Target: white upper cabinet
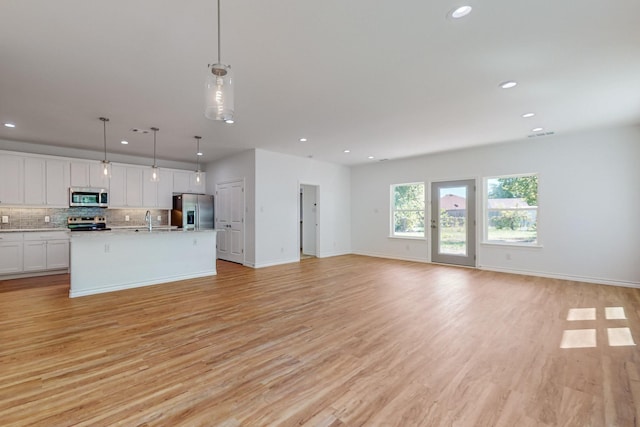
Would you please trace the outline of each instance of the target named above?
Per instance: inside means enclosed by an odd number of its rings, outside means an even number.
[[[135,167],[126,167],[126,204],[130,207],[139,207],[143,206],[143,199],[142,194],[143,188],[142,184],[143,174],[143,169]]]
[[[143,198],[142,203],[144,207],[158,207],[159,186],[159,182],[152,181],[152,168],[147,168],[143,170],[142,185],[142,194]],[[160,183],[162,180],[162,174],[160,174]]]
[[[173,193],[205,193],[205,173],[201,171],[201,178],[199,183],[197,182],[196,177],[196,173],[191,171],[173,171]]]
[[[151,207],[163,209],[172,209],[173,180],[173,171],[161,168],[159,171],[159,181],[155,182],[151,180],[152,170],[150,167],[143,170],[142,184],[143,188],[143,207]]]
[[[20,205],[24,204],[24,158],[20,156],[5,154],[0,154],[0,205]]]
[[[46,159],[46,205],[53,207],[69,207],[70,167],[70,162],[66,160]]]
[[[109,207],[126,207],[126,169],[124,166],[116,165],[112,165],[111,172],[111,176],[109,190]]]
[[[24,204],[38,206],[46,205],[46,160],[42,158],[30,158],[28,157],[24,159]]]
[[[185,171],[174,171],[173,176],[173,192],[178,193],[189,193],[189,173],[191,172]]]
[[[109,177],[105,176],[103,172],[102,163],[97,161],[71,161],[70,172],[70,185],[73,187],[84,187],[105,188],[109,188]]]
[[[158,182],[158,208],[165,209],[172,209],[173,205],[173,172],[169,170],[164,169],[160,169],[160,182]]]
[[[143,207],[143,168],[130,166],[118,165],[112,165],[111,172],[111,176],[109,200],[109,207],[115,208],[120,207]]]

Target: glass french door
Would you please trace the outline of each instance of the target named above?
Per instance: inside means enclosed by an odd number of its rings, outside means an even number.
[[[469,266],[475,266],[476,248],[475,180],[461,180],[457,181],[435,182],[431,183],[431,236],[432,262]]]

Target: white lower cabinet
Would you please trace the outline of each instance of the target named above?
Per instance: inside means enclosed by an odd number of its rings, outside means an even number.
[[[0,236],[0,274],[10,274],[21,273],[23,270],[23,233],[2,233]]]
[[[46,270],[46,250],[47,242],[44,240],[30,240],[25,237],[23,254],[24,270],[25,272]]]
[[[64,231],[50,231],[46,232],[0,233],[0,274],[15,274],[65,269],[69,268],[69,234]]]

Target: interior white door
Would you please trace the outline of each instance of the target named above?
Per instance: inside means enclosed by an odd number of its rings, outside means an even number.
[[[309,185],[301,185],[302,209],[301,219],[302,221],[301,233],[302,249],[302,254],[317,256],[317,200],[317,186]]]
[[[238,180],[236,181],[221,183],[216,185],[215,210],[215,227],[218,231],[217,252],[217,258],[225,260],[244,264],[244,180]]]

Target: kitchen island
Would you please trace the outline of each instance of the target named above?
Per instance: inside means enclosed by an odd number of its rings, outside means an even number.
[[[187,231],[166,229],[149,231],[144,228],[135,230],[124,230],[77,232],[71,234],[70,255],[70,272],[71,278],[70,297],[76,297],[188,279],[216,275],[216,230],[193,230]]]

